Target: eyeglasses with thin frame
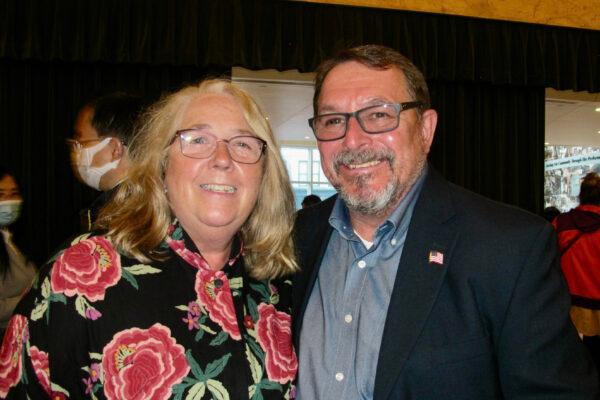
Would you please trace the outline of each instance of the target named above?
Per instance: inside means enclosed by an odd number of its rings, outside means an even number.
[[[312,129],[315,136],[318,141],[332,141],[340,139],[346,135],[350,118],[355,117],[364,132],[371,134],[376,134],[388,132],[396,129],[399,125],[400,114],[402,111],[423,106],[423,103],[418,101],[410,101],[412,102],[391,103],[387,103],[371,106],[349,113],[330,113],[318,115],[308,120],[309,125]]]
[[[68,147],[73,150],[79,150],[83,148],[88,146],[84,146],[88,143],[99,142],[103,140],[105,138],[98,138],[83,140],[78,140],[70,138],[66,138],[65,141]]]
[[[255,136],[245,135],[235,136],[228,139],[219,139],[211,133],[203,131],[199,129],[184,129],[176,132],[175,138],[179,138],[181,152],[184,156],[197,159],[203,159],[211,157],[216,150],[218,143],[222,142],[226,144],[230,155],[233,160],[239,163],[248,164],[254,164],[258,162],[265,151],[267,147],[267,142]]]

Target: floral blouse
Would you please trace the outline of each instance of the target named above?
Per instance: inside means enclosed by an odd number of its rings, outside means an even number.
[[[0,353],[0,398],[107,399],[287,399],[295,397],[293,383],[297,369],[297,359],[292,345],[290,316],[291,284],[289,280],[258,281],[248,276],[244,267],[241,244],[236,240],[230,261],[219,271],[210,270],[192,242],[181,229],[172,227],[172,232],[162,246],[169,256],[165,261],[144,264],[120,254],[106,236],[83,235],[74,240],[70,247],[58,253],[40,273],[31,290],[19,304],[9,324]]]

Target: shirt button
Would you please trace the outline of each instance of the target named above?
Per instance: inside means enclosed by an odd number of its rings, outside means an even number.
[[[358,263],[358,267],[361,269],[365,268],[366,266],[366,262],[364,260],[360,260]]]
[[[395,238],[391,240],[391,244],[392,246],[396,245],[397,241]]]
[[[352,315],[350,314],[346,314],[344,318],[345,322],[347,323],[351,323],[353,319]]]
[[[338,382],[342,381],[344,378],[344,374],[340,372],[338,372],[337,374],[336,372],[335,378]]]

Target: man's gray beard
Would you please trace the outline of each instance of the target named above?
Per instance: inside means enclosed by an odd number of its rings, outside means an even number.
[[[339,169],[342,164],[359,164],[376,160],[387,162],[392,170],[392,179],[383,189],[378,191],[360,192],[357,194],[352,194],[347,191],[338,183],[333,185],[337,190],[349,209],[354,211],[362,215],[369,215],[373,216],[387,213],[391,207],[395,207],[400,197],[406,195],[420,174],[426,162],[426,156],[416,161],[419,165],[411,176],[408,177],[408,182],[402,184],[398,178],[399,174],[394,168],[395,154],[390,150],[381,151],[367,150],[365,151],[348,151],[338,154],[333,161],[334,170],[339,174]],[[351,181],[350,185],[357,187],[365,187],[369,180],[372,179],[372,174],[358,176]]]
[[[345,190],[339,183],[334,185],[345,202],[348,208],[360,214],[367,215],[377,215],[386,211],[388,207],[392,204],[399,194],[399,182],[396,180],[392,180],[381,190],[376,192],[372,191],[366,193],[352,194]],[[353,151],[349,150],[341,153],[336,156],[333,161],[333,165],[334,169],[338,175],[341,166],[345,164],[360,164],[372,161],[379,160],[383,162],[388,162],[392,172],[395,159],[395,154],[390,150],[384,150],[376,151],[371,149],[360,151]],[[373,176],[369,174],[356,176],[350,183],[351,186],[360,188],[366,186],[368,182]]]
[[[392,180],[381,191],[372,191],[365,194],[351,194],[346,191],[339,185],[336,188],[349,209],[363,215],[378,215],[384,213],[397,197],[399,190],[399,184],[397,180]],[[363,187],[372,176],[358,176],[351,184]]]

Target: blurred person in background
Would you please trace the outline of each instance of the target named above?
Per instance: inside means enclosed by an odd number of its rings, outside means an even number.
[[[304,197],[301,203],[301,205],[303,209],[319,203],[320,201],[321,203],[321,199],[318,195],[311,194]]]
[[[227,80],[210,80],[181,90],[156,103],[142,119],[140,130],[132,145],[130,174],[98,216],[97,232],[80,236],[65,251],[60,251],[42,271],[36,284],[14,311],[0,355],[0,397],[19,398],[90,398],[137,399],[197,398],[240,399],[287,399],[293,396],[297,362],[291,336],[291,282],[285,277],[297,270],[291,233],[294,215],[293,191],[268,121],[248,94]]]
[[[34,265],[30,263],[13,241],[10,226],[19,218],[22,202],[20,191],[13,173],[4,167],[0,165],[0,232],[2,240],[0,242],[0,340],[3,335],[9,319],[22,294],[29,287],[36,272]]]
[[[92,204],[80,212],[81,225],[82,231],[90,231],[100,209],[114,193],[115,189],[126,177],[130,162],[127,147],[132,138],[136,121],[143,108],[144,103],[140,97],[121,92],[114,92],[94,99],[88,102],[80,109],[75,122],[73,137],[66,140],[71,150],[71,156],[73,171],[78,178],[89,187],[102,192]]]
[[[557,216],[561,214],[560,210],[556,207],[554,206],[545,207],[542,213],[543,218],[547,220],[548,222],[552,222]]]
[[[600,368],[600,176],[594,172],[589,172],[581,182],[579,198],[579,206],[559,216],[552,222],[557,231],[561,256],[561,266],[571,294],[572,304],[570,313],[574,324],[597,364]]]

